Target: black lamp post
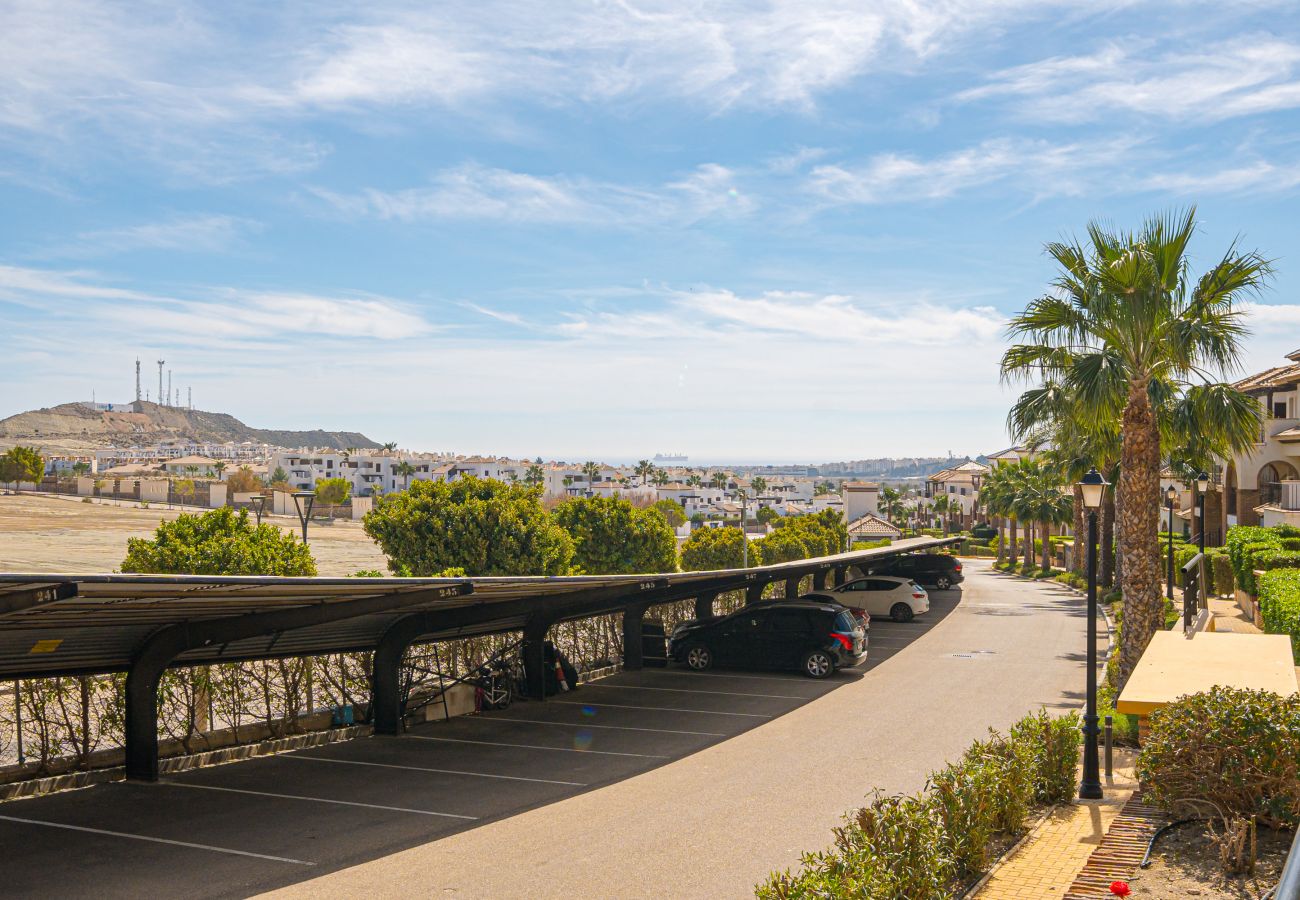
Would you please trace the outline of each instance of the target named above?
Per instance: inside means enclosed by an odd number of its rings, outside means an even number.
[[[248,497],[249,501],[255,504],[254,508],[256,519],[256,523],[260,526],[265,510],[265,506],[267,499],[267,494],[255,494]]]
[[[1087,589],[1088,610],[1087,641],[1086,707],[1083,730],[1085,741],[1082,777],[1079,794],[1081,799],[1101,799],[1103,795],[1100,780],[1098,737],[1100,732],[1096,705],[1097,697],[1097,545],[1098,541],[1097,512],[1101,507],[1108,484],[1094,466],[1082,479],[1080,485],[1083,503],[1088,514]]]
[[[1205,553],[1206,537],[1205,504],[1206,493],[1210,482],[1209,475],[1203,471],[1197,476],[1198,494],[1198,514],[1200,529],[1198,544],[1199,553]]]
[[[1167,596],[1168,600],[1173,600],[1174,576],[1174,552],[1173,537],[1175,506],[1178,495],[1177,489],[1171,484],[1168,488],[1166,494],[1166,504],[1169,515],[1169,528],[1167,544]]]
[[[303,542],[307,544],[307,528],[316,495],[315,491],[296,491],[292,494],[301,524]]]

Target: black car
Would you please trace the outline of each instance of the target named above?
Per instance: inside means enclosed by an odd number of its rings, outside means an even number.
[[[866,631],[848,610],[837,602],[795,600],[755,603],[727,616],[682,623],[675,628],[670,638],[668,651],[671,658],[697,671],[723,666],[798,670],[813,678],[826,678],[838,668],[860,665],[867,657]]]
[[[962,564],[957,558],[947,555],[922,553],[903,555],[885,560],[870,567],[870,574],[887,575],[908,578],[927,588],[947,589],[963,581]]]

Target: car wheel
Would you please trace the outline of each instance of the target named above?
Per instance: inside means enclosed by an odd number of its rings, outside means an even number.
[[[712,667],[713,661],[711,651],[705,646],[696,644],[691,646],[685,651],[684,658],[687,665],[690,669],[697,671],[705,671]]]
[[[941,575],[936,578],[935,585],[937,589],[945,590],[951,587],[952,582],[949,576],[945,575]]]
[[[890,614],[893,621],[901,623],[905,623],[911,621],[915,615],[908,603],[898,602],[891,607]]]
[[[802,669],[805,674],[815,679],[824,679],[833,673],[835,667],[833,658],[828,652],[820,649],[811,651],[804,656],[802,663]]]

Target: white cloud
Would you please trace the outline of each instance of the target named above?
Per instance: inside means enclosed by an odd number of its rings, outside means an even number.
[[[42,255],[74,256],[137,251],[166,250],[200,253],[209,253],[225,251],[238,243],[249,232],[260,230],[261,224],[245,218],[226,215],[201,214],[174,216],[162,221],[84,232],[77,235],[73,243],[59,252]]]
[[[372,188],[353,195],[317,189],[317,195],[348,216],[369,216],[403,222],[435,220],[479,220],[521,223],[585,224],[619,226],[687,223],[714,216],[744,215],[754,210],[756,202],[739,191],[735,172],[719,164],[704,164],[675,181],[660,186],[641,188],[564,175],[536,175],[470,163],[436,173],[429,186],[386,191]]]
[[[1201,43],[1172,50],[1156,48],[1147,43],[1129,45],[1111,44],[1091,54],[1068,57],[1056,57],[994,73],[986,84],[955,95],[960,102],[1008,98],[1023,117],[1038,121],[1073,123],[1108,119],[1117,111],[1174,120],[1212,122],[1234,117],[1300,107],[1300,44],[1267,35],[1254,35],[1208,45]]]
[[[1129,160],[1135,151],[1135,142],[1125,139],[1091,143],[1055,144],[1042,140],[994,139],[940,156],[929,158],[890,153],[880,154],[859,165],[825,165],[814,167],[808,179],[808,188],[829,203],[877,204],[939,199],[994,183],[1009,182],[1017,192],[1036,196],[1081,194],[1095,176],[1120,161]]]
[[[213,342],[238,341],[264,343],[319,338],[395,341],[426,336],[438,330],[417,312],[392,299],[368,295],[329,297],[302,293],[212,289],[198,290],[198,296],[185,298],[105,286],[95,273],[59,271],[7,266],[0,267],[0,302],[38,308],[45,312],[43,325],[59,330],[74,322],[80,333],[90,327],[100,340],[213,346]]]

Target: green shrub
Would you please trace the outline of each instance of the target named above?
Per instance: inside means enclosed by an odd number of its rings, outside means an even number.
[[[1011,740],[1022,749],[1024,756],[1031,761],[1032,795],[1036,803],[1049,804],[1069,802],[1073,798],[1077,785],[1077,766],[1082,740],[1078,715],[1073,713],[1055,718],[1041,710],[1036,714],[1027,715],[1013,726],[1010,733]]]
[[[1281,547],[1283,550],[1294,551],[1300,551],[1300,537],[1281,537],[1280,540]]]
[[[865,550],[888,546],[892,543],[890,538],[880,538],[882,539],[867,541],[854,541],[851,546],[851,550]]]
[[[1206,552],[1209,559],[1209,570],[1212,574],[1213,586],[1214,593],[1220,596],[1233,594],[1235,587],[1231,559],[1224,548],[1215,548]]]
[[[1300,537],[1300,527],[1287,524],[1283,524],[1277,526],[1272,529],[1279,537],[1284,539]]]
[[[1228,529],[1225,545],[1230,558],[1236,584],[1249,593],[1256,593],[1251,568],[1250,554],[1255,550],[1264,549],[1281,549],[1280,537],[1275,530],[1256,526],[1234,526]]]
[[[1175,545],[1174,559],[1175,573],[1174,571],[1175,582],[1180,588],[1185,587],[1184,583],[1185,579],[1182,569],[1190,560],[1196,556],[1199,551],[1196,545]]]
[[[1210,812],[1224,819],[1254,816],[1269,828],[1300,824],[1300,695],[1284,698],[1269,692],[1220,687],[1180,699],[1150,714],[1150,732],[1138,757],[1137,772],[1150,800],[1173,812],[1200,815]]]
[[[1238,580],[1250,594],[1258,593],[1253,572],[1261,566],[1262,558],[1277,552],[1282,552],[1276,541],[1260,541],[1247,544],[1242,547],[1240,567],[1234,566],[1234,574]]]
[[[1259,580],[1259,605],[1265,631],[1274,634],[1286,634],[1291,637],[1293,653],[1296,663],[1300,666],[1300,569],[1280,568],[1265,572]]]

